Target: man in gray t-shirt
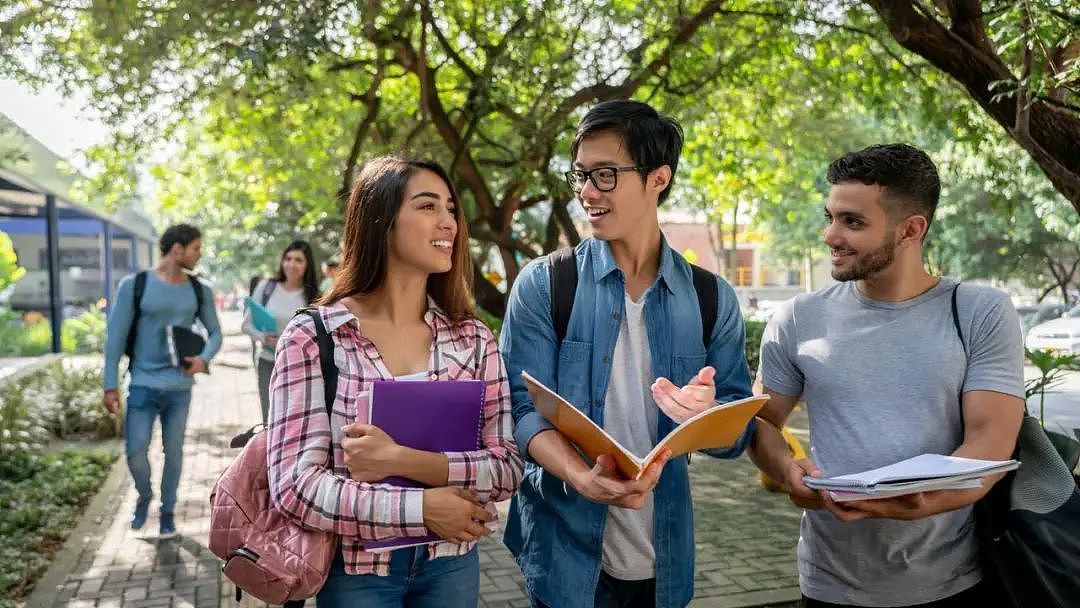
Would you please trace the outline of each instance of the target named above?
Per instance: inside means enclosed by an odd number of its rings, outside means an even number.
[[[926,154],[907,145],[874,146],[842,157],[830,164],[825,240],[832,253],[832,276],[842,283],[791,300],[772,316],[762,339],[760,381],[772,400],[761,413],[750,455],[765,473],[786,481],[792,501],[805,509],[798,550],[800,582],[806,607],[837,606],[993,606],[990,581],[982,582],[971,505],[989,490],[993,477],[980,489],[928,492],[902,497],[837,504],[804,484],[803,476],[835,476],[879,467],[927,452],[995,460],[1011,457],[1023,410],[1023,354],[1018,317],[1007,296],[999,291],[926,274],[922,262],[922,242],[929,228],[940,190],[936,169]],[[806,403],[810,428],[811,458],[794,461],[779,431],[800,396]],[[958,317],[963,344],[953,324],[951,301],[957,287]]]

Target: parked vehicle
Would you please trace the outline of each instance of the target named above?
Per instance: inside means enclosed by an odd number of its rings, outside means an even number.
[[[1030,329],[1026,341],[1027,348],[1033,350],[1045,349],[1061,355],[1075,354],[1080,353],[1080,304],[1067,311],[1063,317],[1036,325]]]
[[[1016,309],[1020,317],[1022,331],[1022,335],[1027,336],[1031,328],[1037,325],[1047,321],[1059,318],[1068,310],[1068,306],[1063,304],[1040,304],[1032,306],[1021,306]]]

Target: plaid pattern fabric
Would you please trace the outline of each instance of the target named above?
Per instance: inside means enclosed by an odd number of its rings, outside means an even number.
[[[340,375],[331,421],[325,414],[322,377],[313,321],[307,314],[294,317],[279,339],[271,382],[270,421],[268,431],[269,484],[275,507],[307,526],[340,534],[348,574],[389,574],[390,553],[377,554],[363,551],[362,542],[428,534],[422,515],[422,488],[397,488],[350,480],[341,447],[342,427],[355,421],[368,419],[368,400],[373,380],[393,379],[372,342],[362,337],[356,317],[340,303],[318,309],[335,345],[334,358]],[[486,382],[482,450],[449,454],[448,485],[474,490],[486,503],[486,510],[497,516],[493,502],[508,499],[521,482],[523,464],[513,441],[509,388],[505,370],[493,333],[479,320],[471,319],[454,326],[430,298],[425,320],[435,336],[427,370],[431,380],[479,379]],[[475,545],[441,542],[429,546],[431,558],[466,554]],[[334,449],[334,471],[327,470],[327,449]]]

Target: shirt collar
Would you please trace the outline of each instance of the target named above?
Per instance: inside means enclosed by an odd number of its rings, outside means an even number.
[[[331,333],[340,327],[350,322],[354,322],[355,327],[359,328],[359,322],[355,315],[340,300],[322,309],[323,316],[327,331]],[[427,296],[428,308],[424,315],[424,321],[433,328],[439,325],[448,325],[448,319],[442,310],[431,297]]]

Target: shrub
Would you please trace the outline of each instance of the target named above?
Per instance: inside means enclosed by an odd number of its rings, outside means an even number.
[[[73,522],[108,474],[109,466],[116,456],[85,450],[70,450],[61,453],[45,456],[32,474],[20,480],[0,480],[0,607],[16,606],[47,566],[50,559],[71,531]]]
[[[102,438],[117,437],[120,433],[120,417],[109,414],[102,406],[102,368],[98,366],[75,368],[65,367],[62,362],[55,362],[40,372],[26,379],[23,391],[36,406],[33,413],[40,425],[56,438],[67,439],[75,437]]]
[[[764,330],[766,325],[766,321],[745,320],[746,333],[745,348],[745,354],[752,379],[758,374],[760,345]]]

